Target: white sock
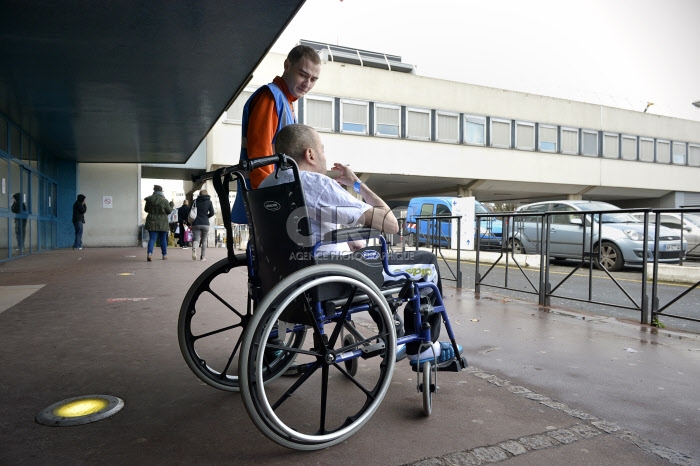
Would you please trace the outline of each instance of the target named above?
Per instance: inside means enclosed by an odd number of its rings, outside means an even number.
[[[432,349],[429,347],[418,355],[408,355],[408,359],[412,361],[423,359],[430,359],[434,357],[439,357],[441,352],[441,346],[439,340],[433,343]],[[433,353],[433,349],[436,351]]]

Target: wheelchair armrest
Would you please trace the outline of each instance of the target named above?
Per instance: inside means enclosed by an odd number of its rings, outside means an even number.
[[[348,228],[331,231],[325,234],[323,240],[332,242],[334,243],[361,240],[367,240],[370,238],[377,238],[381,236],[381,231],[367,227],[355,227],[353,228]]]

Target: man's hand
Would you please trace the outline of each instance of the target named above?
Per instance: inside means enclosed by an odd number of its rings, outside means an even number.
[[[352,186],[356,181],[360,181],[359,176],[358,178],[349,166],[338,163],[334,163],[334,164],[331,170],[340,174],[334,179],[342,185],[347,186]]]
[[[378,196],[363,182],[360,187],[362,199],[374,209],[366,210],[359,220],[359,224],[373,228],[388,234],[393,234],[398,232],[398,223],[394,215],[386,203]],[[335,162],[331,170],[340,174],[335,180],[342,185],[347,186],[352,186],[355,182],[360,181],[359,177],[352,171],[349,166]]]
[[[359,250],[365,247],[367,243],[363,240],[356,240],[354,241],[348,241],[347,243],[349,246],[351,251],[354,252]]]

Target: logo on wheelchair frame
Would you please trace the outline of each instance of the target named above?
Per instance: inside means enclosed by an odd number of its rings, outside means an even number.
[[[274,201],[266,201],[264,204],[264,208],[270,211],[276,211],[280,210],[281,206],[278,202]]]
[[[380,259],[380,254],[378,251],[374,250],[366,250],[361,252],[361,255],[363,259],[368,260],[375,260]]]

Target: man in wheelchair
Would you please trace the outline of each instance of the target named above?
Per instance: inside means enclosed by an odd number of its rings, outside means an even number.
[[[276,150],[293,158],[298,167],[314,243],[339,227],[364,226],[389,234],[396,234],[399,229],[397,219],[386,203],[358,178],[349,166],[335,163],[330,170],[339,176],[332,178],[327,175],[327,163],[322,142],[319,135],[312,127],[300,124],[285,126],[278,134],[276,141]],[[405,349],[409,359],[414,366],[429,360],[439,363],[455,358],[453,346],[448,342],[438,342],[441,325],[441,314],[430,312],[435,299],[429,287],[420,298],[421,307],[431,328],[432,347],[418,353],[420,343],[410,342]],[[422,279],[434,283],[442,294],[442,288],[437,259],[431,252],[416,250],[397,255],[390,253],[388,263],[393,270],[423,275]],[[365,247],[363,240],[338,243],[324,244],[318,248],[317,255],[337,255],[350,254]],[[260,188],[291,181],[292,175],[291,170],[272,173],[260,184]],[[414,333],[414,319],[415,311],[413,303],[409,301],[404,310],[405,333]],[[404,335],[403,323],[396,313],[398,335]],[[343,186],[350,187],[361,196],[362,201],[350,194]],[[385,282],[398,279],[384,274]],[[400,348],[396,359],[402,358],[404,348]],[[457,346],[461,355],[463,347]]]

